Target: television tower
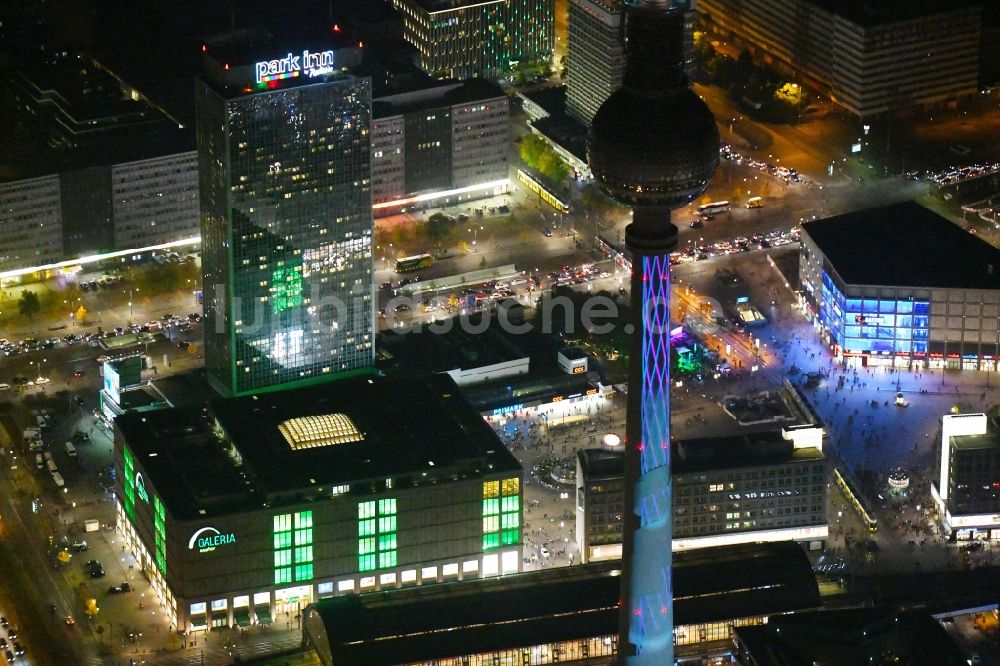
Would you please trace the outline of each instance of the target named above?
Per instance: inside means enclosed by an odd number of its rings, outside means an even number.
[[[705,104],[689,89],[684,70],[684,19],[688,3],[675,0],[626,0],[626,68],[622,87],[605,101],[592,122],[588,142],[589,161],[594,177],[605,193],[634,211],[624,239],[632,260],[631,291],[632,322],[627,403],[625,511],[623,518],[623,566],[618,648],[619,664],[630,666],[673,666],[672,527],[672,490],[670,466],[670,303],[669,252],[676,248],[678,229],[670,220],[671,210],[688,204],[704,192],[719,160],[719,136],[715,121]]]

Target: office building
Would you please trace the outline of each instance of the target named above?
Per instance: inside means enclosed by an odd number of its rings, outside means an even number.
[[[6,270],[45,264],[59,261],[63,254],[60,183],[57,175],[0,184],[0,265]]]
[[[402,16],[404,38],[417,48],[421,69],[435,77],[463,79],[477,77],[496,79],[507,74],[520,63],[535,61],[548,61],[552,54],[554,35],[553,26],[554,0],[393,0],[393,4]]]
[[[778,541],[795,541],[810,549],[820,549],[827,536],[825,459],[822,449],[822,427],[805,426],[726,437],[685,440],[673,443],[673,548],[675,552],[724,545]],[[578,453],[576,484],[576,536],[583,562],[621,558],[622,535],[624,456],[620,450],[586,449]]]
[[[197,154],[195,150],[111,165],[111,193],[114,249],[138,248],[196,237],[200,234],[198,187]]]
[[[864,118],[900,109],[936,106],[977,93],[981,27],[981,8],[976,3],[962,2],[944,5],[928,0],[878,0],[871,2],[841,2],[837,0],[699,0],[697,10],[708,19],[709,27],[717,36],[745,44],[759,60],[792,76],[830,98],[853,115]]]
[[[197,159],[194,150],[147,159],[71,169],[52,175],[0,184],[0,258],[4,270],[22,269],[104,252],[143,248],[190,239],[197,244],[200,231],[199,226]]]
[[[220,399],[209,404],[119,416],[115,421],[115,469],[118,524],[128,550],[134,554],[174,626],[182,630],[271,622],[278,613],[296,614],[310,602],[330,596],[503,575],[521,571],[522,468],[481,417],[465,402],[451,378],[440,375],[422,379],[346,379],[340,382],[257,395]]]
[[[320,380],[347,373],[365,371],[372,367],[374,331],[371,188],[371,102],[369,81],[339,72],[337,51],[312,51],[225,69],[198,81],[196,91],[199,186],[202,223],[202,262],[206,335],[205,356],[209,382],[223,394],[238,394]]]
[[[569,35],[566,92],[566,114],[588,126],[600,106],[621,84],[624,73],[624,41],[622,0],[569,0]]]
[[[833,346],[836,359],[849,367],[876,365],[909,368],[997,370],[1000,357],[1000,251],[937,214],[911,201],[858,211],[802,224],[799,272],[802,302],[824,340]]]
[[[303,618],[303,642],[314,649],[322,666],[362,666],[490,664],[612,664],[618,658],[617,627],[620,580],[617,562],[541,570],[516,576],[417,590],[396,590],[380,595],[348,596],[322,600],[306,608]],[[676,625],[672,642],[695,664],[701,655],[723,656],[733,627],[760,625],[770,613],[790,613],[820,606],[818,586],[805,554],[793,544],[766,544],[729,547],[675,555]]]
[[[508,187],[509,149],[509,99],[497,85],[480,79],[462,82],[435,83],[407,92],[382,95],[373,100],[372,142],[372,190],[375,215],[393,214],[416,205],[447,205],[505,193]]]
[[[944,529],[955,540],[967,541],[973,539],[1000,541],[1000,448],[1000,409],[995,408],[989,413],[948,414],[943,416],[938,446],[937,470],[930,488]]]

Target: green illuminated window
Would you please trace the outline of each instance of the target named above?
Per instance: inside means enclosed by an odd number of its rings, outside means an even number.
[[[165,513],[164,505],[155,494],[153,499],[154,513],[155,551],[155,558],[158,569],[162,574],[166,575],[166,562]]]
[[[311,528],[313,525],[313,516],[312,511],[305,511],[294,514],[295,529],[304,528]]]
[[[373,518],[375,515],[375,508],[376,504],[375,501],[368,501],[358,503],[358,518],[361,519]]]
[[[301,265],[289,267],[278,267],[271,275],[272,309],[274,313],[279,313],[285,310],[298,307],[302,304],[303,282]]]
[[[360,555],[358,559],[359,563],[358,567],[360,572],[372,571],[375,570],[375,555]]]
[[[376,568],[391,568],[396,566],[398,561],[397,546],[397,500],[392,497],[375,501],[359,502],[358,507],[358,547],[360,571],[370,571]]]
[[[520,542],[520,478],[511,478],[500,481],[483,481],[482,519],[483,523],[483,546],[484,550],[500,547],[502,541],[503,546],[515,545]]]
[[[281,514],[273,517],[273,533],[275,584],[291,582],[294,571],[294,581],[305,581],[312,577],[313,511],[304,511],[293,514]]]
[[[123,472],[124,476],[123,480],[124,492],[124,508],[127,516],[133,521],[135,520],[135,482],[134,459],[130,451],[127,447],[123,446]]]

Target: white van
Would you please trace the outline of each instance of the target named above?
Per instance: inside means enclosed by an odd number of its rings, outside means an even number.
[[[0,383],[0,391],[9,391],[11,387],[10,386],[9,384],[5,383]]]
[[[44,462],[42,455],[35,453],[35,462],[37,470],[41,470],[45,467]]]
[[[60,488],[64,487],[65,485],[64,479],[58,471],[52,472],[52,478],[56,486]]]
[[[56,464],[52,459],[46,461],[46,466],[51,473],[55,473],[59,471]]]
[[[72,458],[76,458],[77,454],[75,447],[72,442],[67,441],[65,444],[65,449],[68,455]]]

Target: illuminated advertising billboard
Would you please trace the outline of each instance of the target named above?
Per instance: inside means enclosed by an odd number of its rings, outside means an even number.
[[[111,362],[105,362],[103,371],[104,377],[104,392],[116,405],[120,405],[120,376],[118,371]]]

